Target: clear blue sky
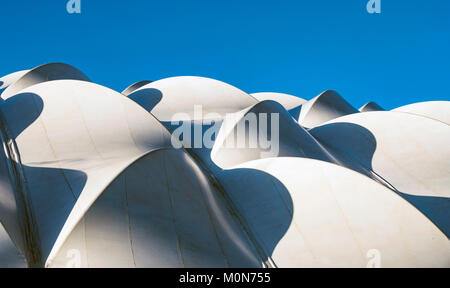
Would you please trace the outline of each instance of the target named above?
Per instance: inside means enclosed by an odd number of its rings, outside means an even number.
[[[291,0],[236,0],[122,1],[82,0],[82,13],[78,15],[66,13],[66,0],[33,1],[29,0],[2,0],[0,4],[1,57],[0,75],[50,62],[64,62],[75,66],[87,74],[93,81],[120,91],[138,80],[155,80],[172,76],[191,75],[210,77],[227,82],[249,93],[271,91],[288,93],[309,99],[328,89],[336,90],[357,108],[371,99],[388,109],[415,102],[434,100],[450,100],[450,0],[381,0],[383,13],[376,15],[366,13],[366,0]]]

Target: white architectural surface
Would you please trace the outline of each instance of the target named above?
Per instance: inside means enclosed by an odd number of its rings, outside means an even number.
[[[437,120],[450,125],[450,112],[449,114],[450,106],[450,101],[430,101],[426,102],[416,103],[400,107],[393,110],[393,111],[409,113],[418,115],[428,117],[432,119]]]
[[[379,111],[384,111],[384,110],[381,106],[374,102],[368,102],[359,109],[360,112],[364,112]]]
[[[228,84],[208,78],[188,76],[137,82],[120,93],[93,83],[79,70],[69,65],[54,63],[0,77],[0,133],[2,144],[0,155],[0,267],[327,267],[368,267],[370,250],[380,254],[380,267],[450,267],[450,126],[450,101],[417,103],[386,111],[372,101],[357,110],[336,92],[329,90],[308,101],[288,94],[274,93],[248,94]],[[181,126],[193,132],[192,139],[175,139],[174,135]],[[209,128],[215,128],[211,146],[196,143],[196,139],[211,136]],[[244,145],[227,146],[243,139]]]

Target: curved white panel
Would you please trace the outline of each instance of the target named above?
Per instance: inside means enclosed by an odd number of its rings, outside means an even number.
[[[263,93],[259,93],[249,94],[259,101],[272,100],[277,102],[281,104],[292,116],[296,120],[298,120],[300,113],[301,109],[301,105],[307,102],[307,101],[301,98],[287,94],[281,93],[265,92],[261,92]]]
[[[450,243],[445,235],[430,221],[411,205],[392,191],[360,174],[333,164],[312,159],[283,157],[253,161],[237,166],[222,175],[221,180],[226,190],[258,240],[277,267],[365,267],[368,263],[367,253],[375,248],[382,256],[381,267],[448,267],[450,263]]]
[[[144,80],[135,83],[126,88],[122,93],[123,95],[127,96],[134,92],[136,90],[148,84],[152,83],[152,81]]]
[[[25,74],[31,70],[23,70],[21,71],[15,72],[7,75],[0,78],[0,90],[4,89],[8,87],[19,79]]]
[[[159,120],[165,122],[175,120],[197,120],[206,116],[211,113],[218,114],[222,116],[228,113],[237,112],[250,106],[257,103],[257,100],[244,92],[228,84],[216,80],[200,77],[184,76],[164,79],[153,82],[140,88],[133,93],[129,95],[130,99],[134,100],[154,115]],[[202,115],[195,113],[195,105],[201,105]]]
[[[75,80],[90,81],[89,78],[76,68],[72,66],[66,64],[60,63],[50,63],[35,68],[26,72],[18,79],[7,88],[2,94],[2,98],[6,99],[26,88],[39,83],[48,81],[57,80],[68,79]]]
[[[386,111],[381,106],[374,102],[368,102],[359,109],[360,112],[364,112],[381,111]]]
[[[312,158],[331,162],[332,160],[327,153],[313,137],[303,128],[296,123],[285,109],[280,104],[270,100],[265,100],[248,109],[242,111],[226,118],[222,124],[213,148],[211,152],[211,159],[218,166],[224,169],[237,165],[241,163],[264,158],[275,157],[282,157],[291,156]],[[243,128],[249,123],[255,124],[248,129]]]
[[[370,112],[345,116],[331,121],[310,131],[312,135],[332,151],[337,151],[360,163],[368,169],[373,171],[393,186],[407,199],[434,221],[448,236],[450,232],[450,165],[450,149],[448,144],[450,140],[450,127],[444,123],[423,117],[405,113],[385,112]]]
[[[6,100],[0,107],[8,127],[9,138],[14,140],[21,163],[17,168],[27,183],[23,188],[28,207],[36,232],[31,235],[40,255],[35,260],[43,264],[75,203],[80,194],[99,193],[128,165],[147,152],[170,145],[169,134],[151,115],[126,97],[110,89],[88,82],[73,80],[60,80],[37,84]]]
[[[182,150],[160,150],[151,153],[140,159],[129,167],[107,187],[89,208],[55,257],[47,262],[48,267],[64,267],[70,264],[68,256],[73,251],[79,252],[82,267],[261,267],[262,261],[248,239],[239,223],[229,211],[223,198],[186,153]]]
[[[392,110],[396,112],[403,112],[427,117],[432,119],[437,120],[450,125],[450,101],[432,101],[428,102],[424,102],[416,103],[400,107]]]
[[[307,128],[312,128],[330,120],[336,118],[346,115],[359,112],[344,99],[336,92],[331,90],[327,90],[316,97],[310,100],[302,105],[298,121],[301,125]]]
[[[303,104],[307,102],[307,100],[291,95],[282,93],[266,92],[262,92],[258,93],[255,93],[249,94],[258,100],[259,101],[271,100],[275,101],[279,103],[287,110],[289,110],[294,109]]]

